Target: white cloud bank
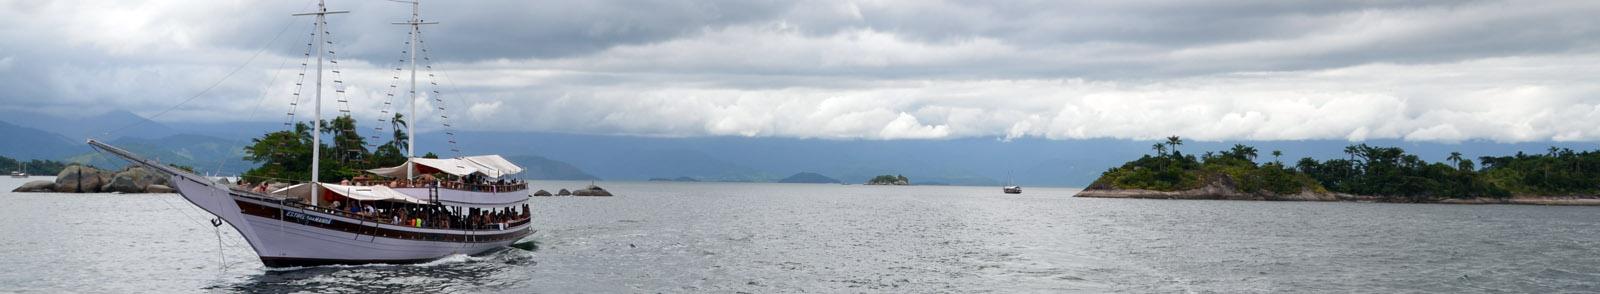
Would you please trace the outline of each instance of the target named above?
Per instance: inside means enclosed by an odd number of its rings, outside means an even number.
[[[453,124],[466,129],[570,132],[659,136],[738,136],[846,139],[1042,138],[1057,139],[1121,138],[1146,140],[1177,134],[1195,140],[1395,139],[1449,142],[1478,139],[1504,141],[1600,141],[1600,20],[1600,5],[1586,2],[1464,2],[1397,4],[1328,1],[1305,5],[1202,3],[1180,7],[1113,1],[1056,5],[920,1],[819,1],[766,6],[707,1],[690,4],[666,2],[648,5],[697,9],[664,9],[660,18],[630,20],[629,6],[592,3],[551,25],[526,25],[518,4],[546,12],[572,3],[504,3],[499,11],[444,8],[445,23],[499,29],[436,35],[445,77],[439,80]],[[179,4],[172,2],[99,8],[82,2],[0,2],[0,37],[30,41],[0,49],[0,82],[13,92],[0,95],[3,104],[49,111],[118,108],[151,114],[207,85],[250,55],[259,42],[232,31],[275,33],[284,23],[263,16],[228,22],[226,14],[296,8],[300,3],[276,4],[268,10],[237,3]],[[160,119],[191,122],[281,119],[271,115],[239,117],[242,112],[274,113],[288,104],[288,86],[298,61],[293,48],[271,51],[204,101]],[[334,28],[352,52],[342,64],[358,114],[372,122],[387,90],[399,33],[368,16],[339,19],[356,24]],[[295,27],[279,43],[294,45],[305,31]],[[422,107],[426,117],[438,117],[432,104]],[[453,59],[448,48],[472,53]],[[505,46],[449,47],[457,43]]]

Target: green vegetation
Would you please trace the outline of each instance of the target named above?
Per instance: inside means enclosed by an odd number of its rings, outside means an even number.
[[[59,174],[62,169],[70,164],[51,160],[36,160],[21,162],[25,173],[32,175],[53,176]],[[3,156],[0,156],[0,171],[4,171],[8,173],[17,169],[19,164],[19,160]]]
[[[1166,143],[1152,146],[1157,155],[1147,155],[1106,172],[1091,187],[1112,187],[1120,189],[1139,189],[1161,191],[1180,191],[1200,188],[1208,183],[1219,181],[1228,183],[1241,191],[1252,193],[1263,191],[1278,194],[1297,194],[1303,189],[1323,191],[1315,180],[1286,167],[1276,161],[1260,165],[1254,162],[1259,150],[1249,146],[1236,145],[1231,149],[1218,153],[1208,152],[1198,158],[1192,155],[1186,155],[1176,150],[1183,142],[1177,137],[1170,137]],[[1173,152],[1167,153],[1168,145]]]
[[[330,122],[323,122],[323,133],[330,135],[332,146],[325,142],[320,146],[321,164],[319,168],[321,179],[326,182],[334,182],[359,175],[363,170],[381,167],[397,166],[405,162],[406,135],[403,130],[406,123],[402,115],[396,114],[390,121],[394,131],[392,140],[369,151],[364,137],[359,134],[354,119],[347,115],[338,117]],[[305,181],[310,180],[311,153],[312,139],[310,126],[304,123],[296,123],[293,130],[273,132],[252,140],[252,144],[246,147],[244,159],[262,165],[244,173],[242,177],[254,180]],[[431,152],[423,157],[438,158]]]
[[[1479,165],[1455,151],[1445,161],[1432,163],[1394,147],[1378,147],[1361,144],[1344,148],[1349,157],[1322,161],[1304,157],[1291,168],[1280,161],[1281,151],[1272,151],[1273,161],[1262,164],[1256,162],[1258,149],[1240,144],[1216,153],[1207,152],[1199,158],[1176,151],[1182,140],[1171,136],[1167,141],[1151,146],[1156,152],[1107,171],[1090,188],[1140,189],[1160,191],[1177,191],[1201,188],[1210,183],[1227,183],[1246,193],[1268,192],[1280,195],[1298,193],[1302,191],[1333,192],[1380,197],[1387,200],[1416,202],[1453,198],[1505,198],[1514,195],[1600,195],[1600,152],[1580,152],[1552,147],[1547,154],[1531,155],[1518,152],[1515,156],[1479,157]]]
[[[869,180],[866,184],[871,185],[909,185],[910,183],[909,179],[902,175],[879,175]]]

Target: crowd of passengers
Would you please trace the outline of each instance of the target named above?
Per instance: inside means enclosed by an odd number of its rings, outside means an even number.
[[[342,212],[371,221],[395,225],[422,228],[449,229],[502,230],[513,224],[524,221],[531,217],[528,203],[522,204],[520,211],[513,207],[506,207],[495,209],[464,208],[463,215],[459,215],[440,205],[420,205],[383,202],[349,205],[337,200],[325,204],[322,208]]]

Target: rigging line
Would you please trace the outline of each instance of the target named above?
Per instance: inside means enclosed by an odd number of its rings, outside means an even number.
[[[178,211],[182,214],[184,218],[191,220],[195,219],[193,215],[186,211],[178,208],[168,201],[167,197],[158,197],[164,205],[165,204],[168,209]],[[230,241],[226,241],[227,245],[236,247],[237,245]],[[180,223],[188,223],[190,222],[184,221],[180,221]],[[196,224],[194,225],[201,226],[200,224]],[[202,225],[202,229],[204,228]]]
[[[243,63],[225,75],[214,83],[194,95],[189,97],[183,101],[168,108],[150,117],[141,117],[141,120],[125,126],[102,133],[104,135],[120,131],[149,122],[170,112],[204,95],[221,84],[246,67],[267,50],[296,22],[290,22],[287,23],[276,35],[253,54]]]
[[[291,58],[284,58],[280,63],[280,65],[273,75],[268,84],[268,89],[257,101],[256,106],[250,109],[261,109],[261,107],[270,95],[272,87],[280,77],[283,70]],[[217,167],[214,171],[220,174],[226,163],[226,158],[219,158],[218,161]],[[241,138],[235,137],[231,143],[235,146],[243,146]],[[259,111],[250,111],[250,113],[245,121],[252,121]],[[297,22],[290,22],[291,25]]]

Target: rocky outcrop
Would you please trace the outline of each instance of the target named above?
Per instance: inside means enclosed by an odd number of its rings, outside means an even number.
[[[110,181],[99,189],[103,192],[138,193],[145,193],[149,185],[166,184],[165,177],[158,176],[142,167],[131,166],[115,174]]]
[[[556,195],[559,196],[571,196],[572,194],[569,190],[565,189],[560,189],[557,193]]]
[[[545,190],[538,190],[531,195],[534,196],[551,196],[553,195],[549,192]]]
[[[106,171],[92,167],[77,165],[73,165],[65,168],[58,174],[56,180],[48,185],[38,182],[29,183],[19,188],[17,192],[48,192],[71,193],[99,193],[103,192],[132,193],[147,193],[153,185],[166,190],[160,193],[170,193],[172,189],[168,184],[168,177],[160,173],[151,171],[139,166],[131,166],[117,172]]]
[[[54,192],[54,189],[57,183],[49,181],[40,180],[38,181],[32,181],[24,184],[11,191],[13,192]]]
[[[1160,191],[1136,189],[1118,189],[1102,183],[1097,183],[1076,194],[1075,197],[1099,198],[1173,199],[1208,200],[1255,200],[1278,201],[1326,201],[1361,200],[1359,196],[1326,192],[1319,192],[1305,189],[1295,194],[1278,194],[1267,191],[1247,192],[1240,191],[1229,177],[1215,177],[1199,188],[1180,191]]]
[[[146,187],[145,192],[148,193],[174,193],[177,191],[169,186],[157,184],[153,184]]]
[[[572,196],[613,196],[611,193],[597,186],[593,185],[586,186],[586,188],[572,191]]]
[[[70,193],[91,193],[100,192],[100,188],[110,180],[110,176],[98,169],[79,165],[73,165],[65,168],[58,174],[55,183],[55,192]]]

